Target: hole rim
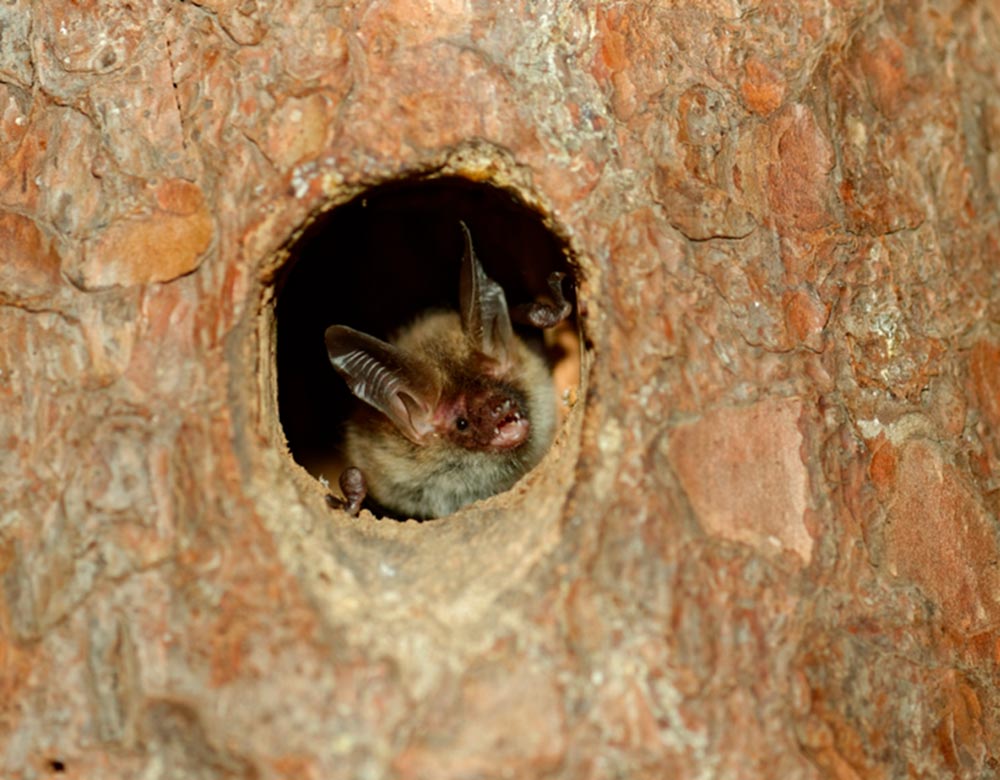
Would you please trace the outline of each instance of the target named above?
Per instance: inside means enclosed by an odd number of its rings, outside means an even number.
[[[573,309],[572,324],[577,344],[575,382],[570,389],[571,410],[558,419],[553,441],[540,461],[510,488],[461,508],[454,513],[425,520],[362,512],[366,519],[397,521],[401,525],[425,525],[447,520],[514,492],[534,473],[546,468],[554,453],[558,456],[565,448],[565,438],[572,427],[575,431],[574,473],[583,424],[582,415],[587,403],[587,391],[594,360],[593,340],[589,332],[589,306],[587,299],[592,264],[572,234],[552,212],[538,192],[496,166],[486,176],[481,169],[470,169],[459,166],[441,166],[426,170],[408,170],[344,188],[334,195],[325,199],[302,220],[280,246],[262,265],[259,277],[260,297],[258,334],[262,405],[266,411],[260,416],[265,424],[264,436],[281,454],[281,460],[293,477],[298,492],[316,511],[332,514],[349,523],[357,519],[330,507],[326,500],[335,490],[309,471],[298,459],[293,451],[281,421],[279,391],[277,312],[283,284],[298,262],[297,247],[309,231],[336,211],[378,193],[396,188],[418,190],[424,186],[459,181],[471,188],[493,193],[492,197],[509,199],[523,219],[529,219],[547,234],[561,255],[562,267],[572,283]],[[575,409],[580,409],[581,421],[571,426],[571,417]],[[572,488],[572,484],[565,484],[559,492],[566,499]]]

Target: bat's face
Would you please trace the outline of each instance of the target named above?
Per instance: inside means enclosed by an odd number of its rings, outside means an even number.
[[[523,445],[531,434],[531,423],[523,393],[517,390],[513,385],[487,381],[480,381],[463,389],[449,398],[441,399],[436,416],[436,427],[442,436],[456,446],[469,450],[502,453]]]
[[[486,276],[472,249],[471,238],[467,232],[461,279],[461,312],[428,312],[388,343],[343,326],[331,326],[325,334],[330,361],[363,405],[347,425],[346,456],[366,476],[371,497],[388,509],[419,518],[450,513],[462,505],[507,489],[539,460],[551,442],[555,418],[555,397],[550,374],[543,360],[513,332],[502,287]]]

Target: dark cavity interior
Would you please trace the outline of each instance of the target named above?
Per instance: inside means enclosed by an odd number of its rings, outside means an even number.
[[[544,225],[540,216],[506,190],[457,177],[397,182],[376,187],[319,217],[292,247],[289,261],[277,283],[277,377],[280,420],[293,458],[314,476],[324,476],[334,487],[344,466],[338,455],[342,424],[351,408],[351,395],[328,361],[323,332],[332,324],[345,324],[385,340],[429,307],[457,308],[460,264],[463,246],[459,220],[468,224],[477,254],[489,275],[503,285],[510,306],[544,297],[548,275],[559,269],[571,277],[563,285],[569,299],[575,302],[571,271],[563,242]],[[580,356],[568,354],[566,337],[550,347],[553,364]]]

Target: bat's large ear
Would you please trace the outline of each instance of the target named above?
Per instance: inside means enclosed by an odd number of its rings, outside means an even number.
[[[387,416],[407,438],[418,444],[423,443],[432,431],[433,414],[438,398],[438,391],[432,375],[422,364],[394,346],[348,327],[336,325],[328,328],[325,333],[325,341],[330,361],[355,396]]]
[[[465,248],[462,262],[460,282],[460,307],[462,326],[465,334],[474,348],[502,363],[508,363],[514,336],[503,288],[487,276],[474,251],[470,232],[464,222],[460,222],[465,238]]]

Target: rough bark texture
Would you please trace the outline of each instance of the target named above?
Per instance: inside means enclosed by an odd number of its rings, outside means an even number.
[[[402,0],[273,4],[11,0],[0,9],[0,773],[3,777],[156,778],[986,778],[1000,773],[1000,271],[1000,11],[996,2],[886,2],[467,3]],[[349,519],[326,508],[320,486],[288,458],[274,409],[272,280],[287,240],[314,214],[381,180],[440,169],[514,188],[575,248],[590,360],[585,391],[549,460],[513,491],[447,520],[419,525]]]

